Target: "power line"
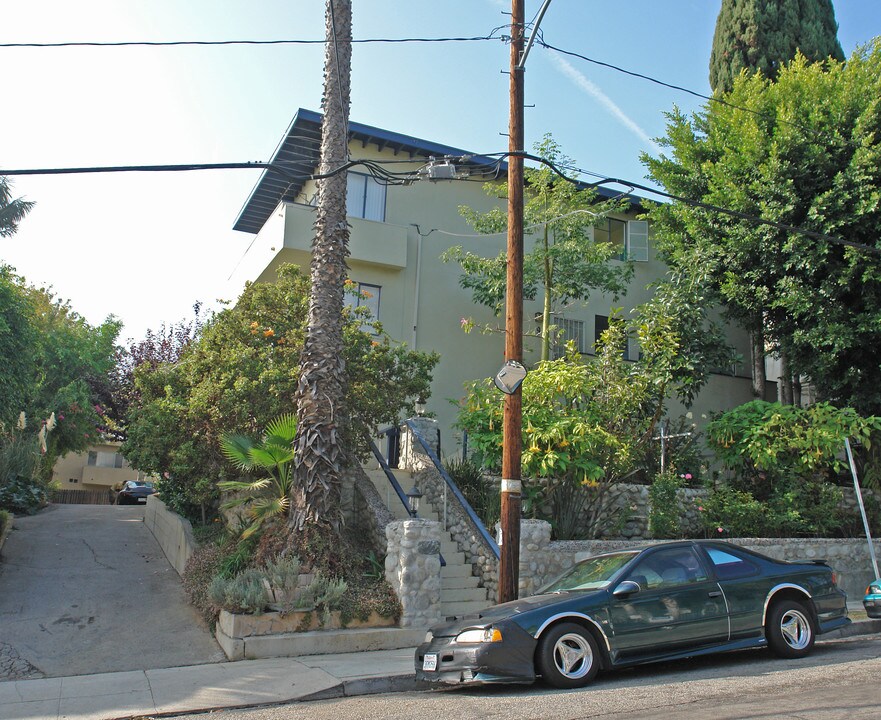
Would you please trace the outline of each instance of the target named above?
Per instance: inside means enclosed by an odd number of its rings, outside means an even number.
[[[173,41],[127,41],[105,42],[71,41],[48,43],[0,43],[0,48],[58,48],[81,47],[109,48],[126,47],[165,47],[188,46],[261,46],[284,45],[324,45],[325,39],[279,39],[271,40]],[[352,39],[351,43],[364,44],[447,43],[458,43],[481,42],[494,40],[505,42],[508,38],[496,35],[497,27],[489,35],[465,37],[438,37],[372,38]]]
[[[281,163],[265,162],[187,164],[177,165],[143,165],[24,169],[0,169],[0,176],[59,175],[132,172],[179,172],[234,169],[262,169],[277,172],[290,181],[319,180],[345,172],[354,167],[364,167],[376,179],[385,184],[398,185],[409,184],[418,179],[418,170],[404,173],[391,172],[382,167],[384,161],[354,160],[345,163],[325,174],[295,173]],[[758,216],[671,193],[626,179],[607,177],[588,183],[570,177],[552,162],[528,153],[492,153],[499,157],[499,164],[503,158],[516,155],[547,166],[563,179],[584,188],[595,188],[605,185],[616,184],[721,214],[758,225],[762,225],[849,247],[881,256],[881,248],[871,246],[802,227],[763,218]],[[464,160],[471,156],[445,158]],[[488,170],[482,174],[493,174]]]
[[[703,100],[753,115],[762,120],[775,120],[780,124],[793,127],[811,136],[817,135],[816,129],[805,126],[799,123],[733,103],[723,98],[704,94],[679,85],[672,84],[642,73],[637,72],[575,52],[553,46],[539,38],[536,43],[549,50],[572,57],[633,77],[653,83],[666,88],[682,92]],[[825,140],[832,138],[858,148],[859,143],[853,140],[839,136],[831,136],[824,132]]]

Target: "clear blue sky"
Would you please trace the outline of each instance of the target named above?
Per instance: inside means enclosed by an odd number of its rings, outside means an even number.
[[[5,70],[4,107],[0,115],[0,169],[17,168],[268,160],[297,108],[320,109],[323,49],[319,46],[0,49],[0,64]],[[93,324],[113,313],[125,320],[124,337],[141,337],[146,329],[186,317],[193,302],[236,297],[227,279],[252,237],[231,230],[232,222],[259,176],[256,171],[16,178],[14,192],[38,203],[15,237],[0,241],[0,260],[16,267],[32,283],[51,286]],[[508,47],[500,42],[464,44],[356,45],[353,60],[352,120],[481,153],[501,152],[507,149]],[[640,181],[645,174],[637,158],[664,129],[663,113],[675,104],[692,111],[701,105],[694,97],[536,47],[528,59],[526,80],[526,144],[551,132],[580,168]],[[322,39],[324,3],[317,0],[38,0],[6,2],[0,15],[0,42],[267,39]],[[541,26],[546,43],[705,93],[712,36],[721,0],[554,0]],[[355,38],[479,36],[505,24],[509,0],[353,0]],[[880,0],[834,0],[840,40],[846,54],[881,33]],[[527,18],[533,17],[542,3],[526,0]]]

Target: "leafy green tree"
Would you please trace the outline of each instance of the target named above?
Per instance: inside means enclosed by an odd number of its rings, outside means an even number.
[[[14,274],[14,269],[6,265],[0,265],[0,358],[3,364],[3,370],[0,374],[0,423],[10,426],[27,407],[28,402],[33,393],[35,380],[33,370],[37,348],[37,337],[33,321],[33,308],[22,291],[23,279]]]
[[[0,376],[0,420],[9,425],[23,411],[28,422],[27,430],[36,434],[45,420],[55,413],[56,427],[48,435],[42,473],[48,478],[56,459],[71,451],[82,451],[104,433],[103,408],[97,388],[103,384],[114,363],[120,322],[112,317],[97,327],[91,325],[71,307],[70,303],[57,298],[50,290],[33,286],[6,265],[0,269],[0,356],[4,369]]]
[[[775,83],[758,76],[738,79],[728,98],[732,105],[711,103],[690,119],[676,109],[668,115],[667,135],[661,142],[666,149],[659,158],[643,157],[652,178],[673,194],[728,208],[745,214],[838,237],[873,248],[880,248],[881,222],[877,199],[881,183],[881,158],[879,100],[881,96],[881,40],[856,52],[847,64],[831,63],[825,68],[800,57],[781,71]],[[876,323],[881,307],[881,257],[869,251],[675,202],[652,209],[658,251],[671,267],[687,276],[699,270],[708,281],[707,295],[724,305],[730,317],[750,331],[754,339],[754,376],[762,381],[765,350],[781,355],[791,377],[807,376],[819,397],[868,415],[881,413],[881,370],[875,350],[881,342],[881,327]],[[760,399],[764,394],[763,381],[753,389]]]
[[[33,207],[34,203],[21,198],[13,199],[12,194],[12,189],[6,177],[0,175],[0,238],[9,237],[16,232],[21,221]]]
[[[540,486],[545,497],[551,496],[556,513],[558,538],[580,532],[596,538],[614,521],[611,511],[614,485],[643,466],[645,453],[668,397],[676,393],[686,402],[704,385],[713,363],[724,356],[724,347],[702,355],[700,347],[710,348],[710,341],[691,340],[687,335],[719,332],[708,324],[700,327],[697,319],[705,310],[699,294],[677,298],[675,282],[662,288],[656,300],[639,308],[627,327],[621,317],[612,317],[596,358],[582,358],[573,348],[564,359],[538,363],[523,382],[523,437],[522,472],[529,480],[524,491],[528,495]],[[468,432],[469,442],[487,468],[497,470],[501,463],[503,400],[490,379],[470,384],[458,414],[458,426]],[[629,335],[638,340],[642,352],[638,362],[626,362],[623,353]],[[663,298],[676,301],[668,305]]]
[[[135,392],[128,419],[124,454],[135,467],[164,477],[161,493],[177,511],[196,518],[209,513],[217,499],[217,480],[236,480],[220,450],[220,437],[225,434],[255,435],[271,420],[290,411],[294,404],[308,309],[309,281],[294,265],[280,268],[277,282],[248,285],[234,307],[226,308],[204,323],[196,339],[186,344],[175,362],[143,363],[134,370]],[[364,432],[381,424],[397,422],[401,415],[415,413],[415,402],[429,395],[431,373],[438,355],[416,352],[390,342],[378,327],[363,331],[364,316],[346,310],[344,317],[344,360],[347,374],[350,421],[339,424],[340,441],[354,452],[364,447]]]
[[[776,79],[781,68],[799,52],[811,61],[844,60],[844,55],[837,38],[837,25],[831,0],[723,0],[714,34],[710,63],[710,85],[716,93],[728,92],[733,88],[735,80],[743,70],[750,72],[759,71],[765,78]]]
[[[586,300],[592,290],[600,290],[616,297],[625,293],[633,270],[629,264],[611,264],[610,259],[618,259],[621,250],[610,243],[594,243],[589,230],[609,212],[622,209],[620,203],[599,201],[595,191],[579,188],[574,179],[566,180],[544,164],[537,168],[524,168],[526,195],[524,207],[524,227],[527,234],[538,233],[534,248],[523,256],[523,294],[526,299],[533,300],[541,293],[543,304],[541,328],[541,360],[549,360],[554,309],[569,300]],[[475,302],[489,307],[498,315],[504,301],[506,278],[506,257],[504,251],[494,258],[485,258],[455,246],[444,253],[444,261],[458,261],[464,272],[460,279],[461,286],[472,291]],[[503,233],[507,227],[506,210],[496,208],[487,213],[479,213],[467,206],[461,206],[460,213],[481,234]],[[537,155],[562,169],[571,163],[550,135],[534,146]],[[507,197],[507,184],[492,182],[485,185],[486,193],[493,197]]]

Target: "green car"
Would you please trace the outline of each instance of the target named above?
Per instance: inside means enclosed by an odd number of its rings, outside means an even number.
[[[870,584],[866,589],[866,593],[863,599],[863,604],[868,617],[877,619],[881,617],[881,579],[877,579]]]
[[[849,624],[845,593],[836,586],[836,576],[823,561],[793,563],[776,560],[729,543],[709,541],[684,541],[595,556],[578,563],[533,596],[488,608],[477,614],[434,626],[415,653],[416,679],[443,684],[516,682],[529,684],[539,677],[552,686],[569,689],[587,684],[601,670],[725,651],[766,646],[783,658],[806,657],[818,635]]]

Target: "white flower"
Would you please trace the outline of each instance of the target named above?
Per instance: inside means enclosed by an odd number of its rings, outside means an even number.
[[[19,416],[17,426],[18,430],[24,430],[26,425],[26,416],[24,411],[22,411]]]
[[[52,412],[46,423],[46,427],[47,431],[52,431],[56,426],[56,417],[54,412]]]

